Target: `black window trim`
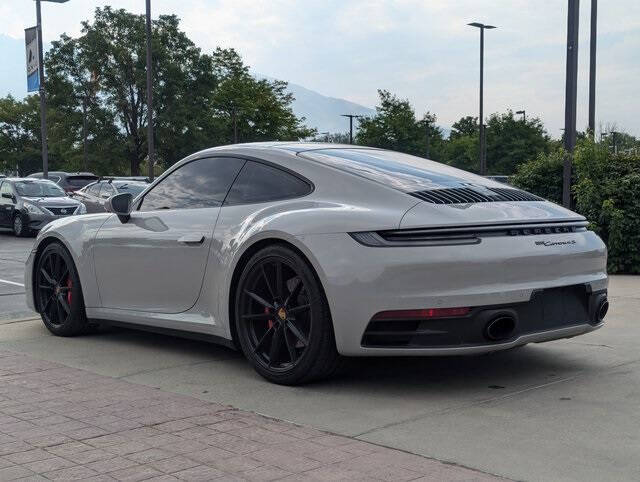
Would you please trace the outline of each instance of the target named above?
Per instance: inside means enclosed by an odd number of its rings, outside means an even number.
[[[228,206],[239,206],[253,204],[260,204],[285,200],[305,197],[311,194],[315,191],[315,185],[310,180],[298,173],[288,168],[273,162],[247,155],[215,153],[217,154],[199,156],[177,166],[173,166],[159,177],[147,189],[136,203],[135,211],[138,212],[147,194],[153,191],[157,185],[174,172],[179,169],[191,163],[199,160],[219,158],[229,158],[238,159],[244,162],[238,173],[231,183],[227,192],[219,207],[222,208]],[[305,194],[301,196],[293,196],[280,199],[275,201],[271,200],[248,203],[226,204],[227,197],[237,178],[245,167],[247,161],[251,161],[269,166],[294,176],[308,185],[309,191]]]

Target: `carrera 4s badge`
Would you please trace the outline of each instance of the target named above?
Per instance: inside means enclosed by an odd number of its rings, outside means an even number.
[[[565,245],[569,245],[576,244],[576,240],[569,240],[567,241],[537,241],[536,240],[535,245],[540,246],[545,246],[550,247],[548,246]]]

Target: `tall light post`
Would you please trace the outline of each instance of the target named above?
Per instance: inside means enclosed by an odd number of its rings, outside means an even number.
[[[515,112],[515,114],[519,115],[523,115],[522,120],[524,123],[526,120],[526,112],[523,108],[523,110],[519,110]]]
[[[349,127],[350,125],[349,134],[349,143],[353,145],[353,120],[354,118],[358,118],[362,117],[360,115],[348,114],[343,114],[342,117],[346,117],[349,118]]]
[[[48,153],[47,132],[46,109],[46,96],[44,70],[42,32],[41,5],[41,1],[47,1],[57,3],[65,3],[69,0],[36,0],[37,33],[39,76],[39,90],[41,117],[41,142],[43,169],[43,177],[48,180]]]
[[[151,9],[150,0],[146,0],[146,76],[147,98],[147,120],[148,124],[147,128],[148,144],[148,177],[151,182],[154,178],[154,163],[155,159],[154,144],[153,113],[152,77],[152,60],[151,37],[152,33],[151,16]]]
[[[595,137],[595,98],[596,74],[596,48],[597,26],[597,0],[591,0],[590,38],[590,57],[589,80],[589,116],[588,120],[590,135],[593,140]]]
[[[564,160],[563,167],[563,203],[564,207],[571,208],[571,185],[572,157],[576,142],[576,120],[577,86],[578,46],[579,4],[579,0],[568,0],[567,35],[566,80],[565,103],[565,127],[564,146],[567,153]]]
[[[483,24],[478,22],[473,22],[468,24],[470,26],[475,27],[480,29],[480,82],[479,105],[479,150],[480,172],[481,176],[486,174],[486,158],[483,156],[485,151],[484,146],[485,141],[484,134],[483,102],[483,81],[484,59],[484,30],[497,28],[495,26]]]

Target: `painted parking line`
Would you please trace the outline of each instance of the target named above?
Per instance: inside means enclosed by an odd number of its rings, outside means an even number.
[[[0,283],[5,283],[10,285],[21,286],[19,287],[24,287],[24,284],[12,281],[0,279]]]

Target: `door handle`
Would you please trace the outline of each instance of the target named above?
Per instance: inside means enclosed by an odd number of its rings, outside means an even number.
[[[198,233],[194,233],[192,234],[188,234],[181,237],[178,240],[179,243],[189,245],[198,245],[203,243],[205,238],[204,234]]]

